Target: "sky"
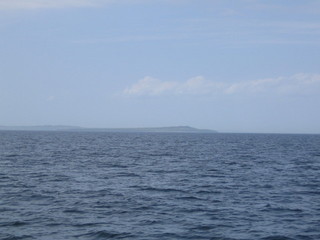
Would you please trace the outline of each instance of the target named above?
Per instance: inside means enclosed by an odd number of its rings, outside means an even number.
[[[0,0],[0,126],[50,125],[70,125],[86,127],[104,127],[108,128],[182,126],[186,125],[199,128],[212,129],[222,132],[301,133],[320,133],[320,1],[315,0],[125,0]]]

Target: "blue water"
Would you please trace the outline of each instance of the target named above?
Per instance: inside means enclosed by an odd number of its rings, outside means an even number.
[[[267,240],[320,240],[320,135],[235,134],[94,133],[74,132],[12,132],[1,131],[0,136],[0,239],[56,239],[126,239],[149,240],[158,239]]]

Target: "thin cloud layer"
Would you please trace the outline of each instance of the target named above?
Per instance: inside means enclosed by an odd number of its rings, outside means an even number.
[[[32,9],[55,8],[79,7],[90,7],[101,6],[109,4],[112,4],[127,3],[131,4],[148,2],[151,0],[0,0],[0,10],[4,10],[25,9],[25,10]]]
[[[97,6],[103,4],[114,2],[114,0],[0,0],[0,9],[4,10],[7,9],[29,9],[50,8],[54,8],[73,7],[80,7],[93,6]]]
[[[171,81],[162,81],[148,76],[140,80],[131,86],[126,88],[123,92],[124,95],[129,96],[140,96],[147,95],[151,96],[168,95],[197,95],[220,94],[244,94],[242,93],[251,94],[267,93],[286,94],[311,94],[320,92],[320,74],[307,74],[302,73],[287,77],[270,78],[232,83],[228,83],[208,80],[201,76],[195,77],[183,82]]]

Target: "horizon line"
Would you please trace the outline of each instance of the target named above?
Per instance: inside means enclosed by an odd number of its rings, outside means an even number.
[[[40,125],[0,125],[0,131],[65,131],[74,131],[81,130],[85,131],[86,130],[91,131],[89,130],[97,131],[101,130],[101,131],[105,130],[116,131],[116,130],[123,131],[127,130],[130,131],[137,130],[138,133],[140,129],[141,130],[156,130],[175,128],[189,128],[194,130],[194,132],[198,131],[199,132],[203,131],[215,133],[228,134],[284,134],[301,135],[305,134],[306,135],[319,135],[320,132],[287,132],[265,131],[223,131],[207,128],[202,128],[194,127],[187,125],[178,125],[150,127],[87,127],[75,125],[53,124],[42,124]]]

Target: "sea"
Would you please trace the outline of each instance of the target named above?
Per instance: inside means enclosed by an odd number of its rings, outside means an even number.
[[[126,133],[86,132],[0,131],[0,240],[30,239],[49,240],[123,239],[144,240],[172,239],[217,240],[320,240],[320,135],[288,134],[177,133]]]

